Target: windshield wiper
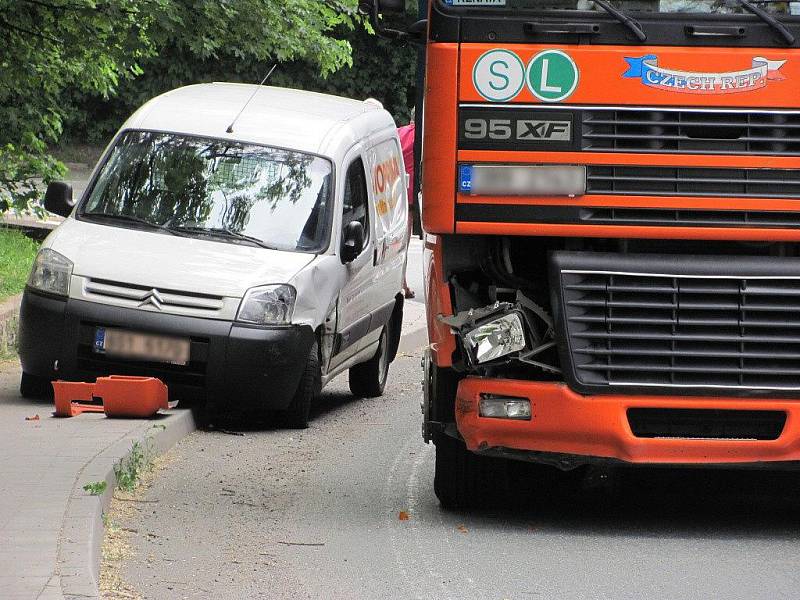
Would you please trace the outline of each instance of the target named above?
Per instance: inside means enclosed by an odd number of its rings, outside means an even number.
[[[84,212],[82,216],[98,219],[102,219],[128,222],[143,225],[151,229],[164,231],[176,236],[187,237],[182,235],[180,231],[176,231],[175,229],[153,223],[145,219],[131,215],[93,212]]]
[[[244,241],[266,249],[276,249],[257,238],[227,229],[223,228],[210,228],[199,226],[174,226],[169,228],[170,231],[187,232],[212,235]]]
[[[593,2],[615,18],[628,29],[632,32],[637,39],[642,43],[647,40],[647,35],[636,21],[614,7],[605,0],[593,0]],[[747,1],[745,0],[737,0],[740,1]]]
[[[746,11],[756,16],[769,25],[772,29],[780,34],[780,35],[789,46],[793,46],[796,40],[795,36],[790,32],[788,28],[773,16],[748,0],[736,0],[737,3]]]

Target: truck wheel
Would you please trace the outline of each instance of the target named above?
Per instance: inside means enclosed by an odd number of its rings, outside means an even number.
[[[508,491],[508,460],[480,456],[468,451],[463,441],[438,432],[434,437],[436,449],[434,491],[444,509],[465,509],[486,507],[501,504]]]
[[[49,379],[35,376],[23,372],[21,376],[20,387],[20,394],[23,398],[32,399],[53,399],[53,388]]]
[[[387,379],[390,360],[390,350],[388,325],[382,331],[378,349],[374,357],[366,362],[352,367],[349,371],[349,386],[351,391],[356,397],[365,398],[379,397],[383,394]]]
[[[321,388],[321,374],[318,344],[315,340],[310,349],[305,367],[297,390],[288,409],[282,413],[282,421],[286,427],[294,429],[304,429],[308,427],[309,416],[311,407]]]

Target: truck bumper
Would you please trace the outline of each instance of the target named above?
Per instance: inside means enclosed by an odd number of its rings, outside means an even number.
[[[476,452],[555,464],[566,469],[590,463],[605,462],[650,465],[721,465],[777,467],[779,463],[800,462],[800,401],[763,399],[624,396],[582,396],[572,391],[565,384],[470,377],[460,381],[455,402],[456,425],[468,448]],[[681,437],[644,437],[633,433],[628,409],[657,409],[663,411],[769,411],[775,414],[785,413],[785,423],[775,429],[775,439],[704,439]],[[479,400],[483,394],[530,399],[532,415],[530,422],[480,417]]]
[[[272,328],[249,327],[226,321],[180,316],[121,308],[83,301],[53,298],[26,291],[23,297],[20,316],[19,352],[23,370],[31,375],[51,379],[90,381],[99,376],[114,374],[158,377],[168,385],[170,398],[180,400],[194,399],[207,400],[212,408],[222,412],[227,408],[237,409],[246,408],[282,410],[287,408],[298,386],[315,335],[311,327],[299,326]],[[190,363],[184,366],[132,361],[107,356],[93,352],[94,333],[97,327],[116,327],[129,330],[190,338]]]

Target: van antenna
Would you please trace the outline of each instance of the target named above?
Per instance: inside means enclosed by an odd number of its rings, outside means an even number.
[[[253,92],[240,111],[225,131],[230,134],[234,131],[234,126],[245,110],[250,103],[264,84],[269,78],[273,72],[277,67],[277,62],[270,70]]]

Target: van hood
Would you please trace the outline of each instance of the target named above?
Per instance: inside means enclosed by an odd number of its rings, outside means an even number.
[[[289,283],[296,274],[317,258],[311,254],[266,249],[258,247],[199,238],[180,237],[162,233],[90,223],[69,218],[49,237],[45,244],[74,262],[74,275],[157,288],[240,298],[251,287],[275,283]]]

